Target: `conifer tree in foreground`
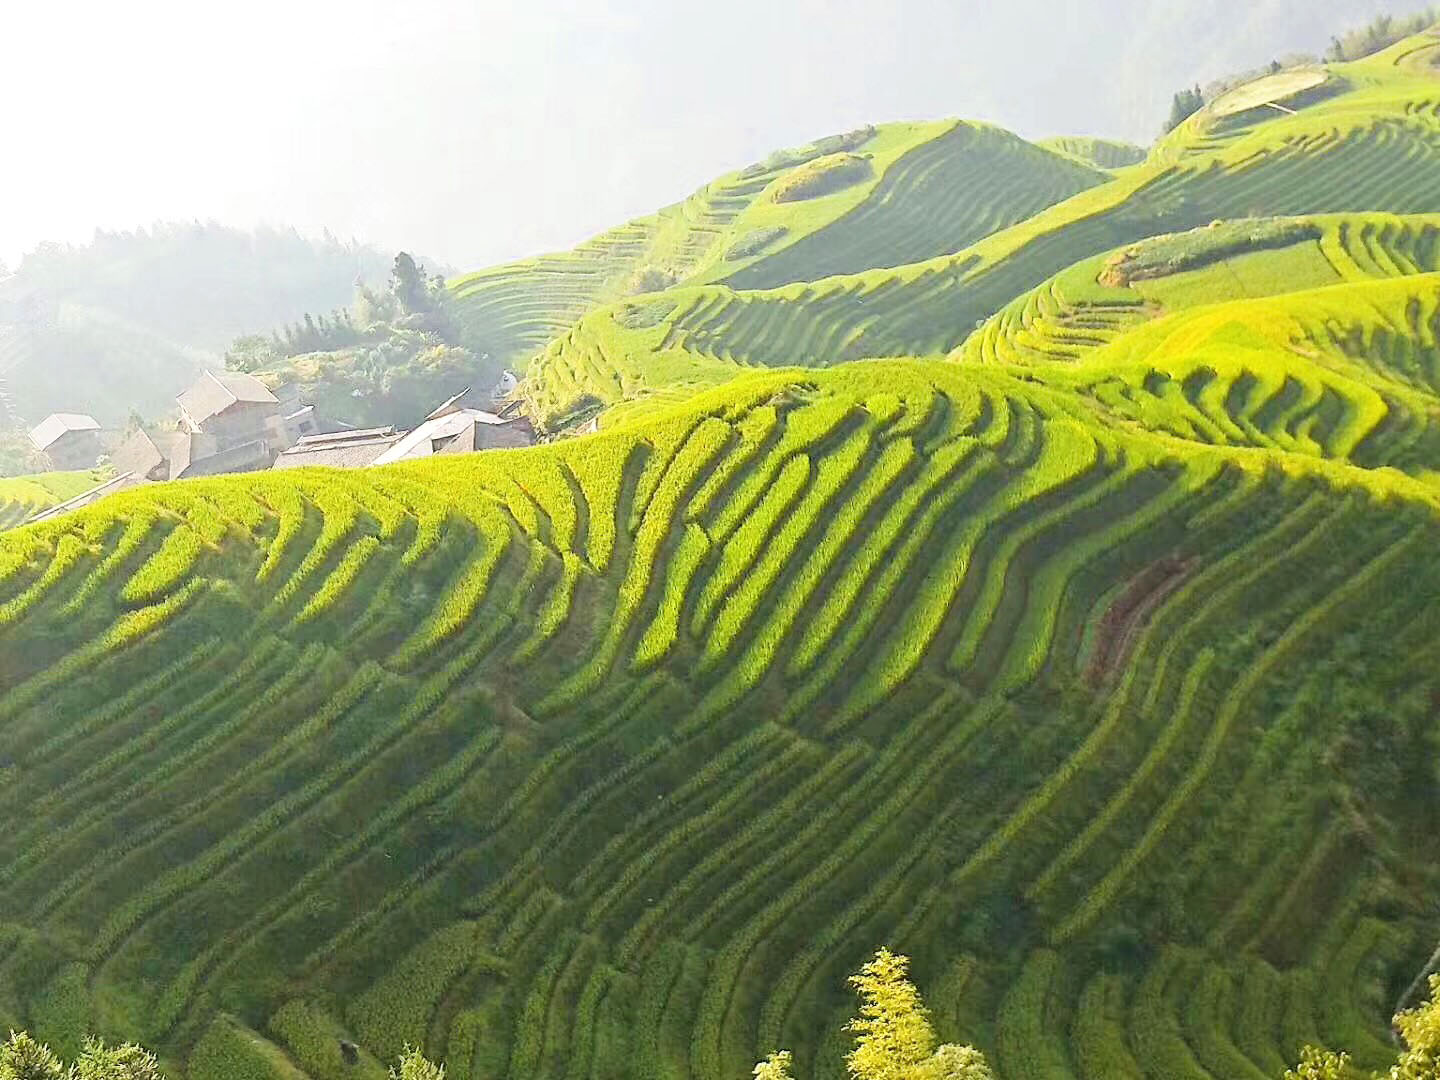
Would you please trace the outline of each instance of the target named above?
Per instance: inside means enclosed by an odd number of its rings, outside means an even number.
[[[397,1067],[390,1068],[390,1080],[445,1080],[445,1067],[432,1062],[425,1057],[419,1048],[406,1043]]]
[[[862,999],[859,1014],[846,1027],[856,1035],[856,1046],[847,1057],[848,1071],[857,1080],[994,1080],[984,1054],[970,1045],[939,1044],[918,989],[907,979],[908,958],[881,947],[872,960],[848,980]],[[753,1069],[756,1080],[790,1080],[791,1053],[782,1050],[772,1054]]]
[[[137,1044],[127,1043],[113,1047],[94,1037],[87,1038],[80,1055],[69,1067],[46,1045],[42,1044],[25,1032],[12,1031],[7,1041],[0,1043],[0,1080],[165,1080],[156,1056]],[[428,1060],[419,1048],[406,1044],[397,1066],[390,1069],[390,1080],[445,1080],[445,1068]]]
[[[132,1043],[110,1046],[98,1038],[87,1038],[80,1055],[68,1068],[48,1046],[40,1043],[25,1032],[11,1032],[8,1040],[0,1044],[0,1080],[164,1080],[157,1058],[144,1048]]]
[[[0,1080],[62,1080],[65,1074],[64,1065],[48,1046],[40,1044],[26,1033],[12,1031],[8,1040],[0,1045]]]
[[[1440,1076],[1440,975],[1430,975],[1430,999],[1415,1008],[1399,1012],[1393,1019],[1393,1026],[1405,1045],[1396,1062],[1385,1072],[1372,1074],[1375,1080],[1437,1080]],[[1285,1073],[1284,1080],[1349,1080],[1364,1075],[1351,1066],[1349,1055],[1307,1045],[1302,1051],[1300,1063]]]

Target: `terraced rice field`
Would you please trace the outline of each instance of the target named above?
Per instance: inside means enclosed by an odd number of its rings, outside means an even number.
[[[1384,981],[1427,942],[1410,894],[1422,873],[1400,805],[1346,802],[1375,769],[1398,768],[1396,799],[1416,780],[1378,751],[1336,771],[1327,744],[1407,738],[1431,707],[1436,492],[1419,481],[1280,451],[1196,446],[1094,421],[1066,394],[982,365],[908,363],[751,375],[629,429],[545,448],[356,474],[306,471],[144,488],[0,542],[0,723],[6,749],[0,805],[17,823],[0,845],[0,1022],[24,1019],[58,1041],[87,1015],[180,1053],[273,1055],[264,1039],[211,1024],[220,1009],[284,1048],[311,1077],[343,1075],[333,1033],[355,1038],[378,1061],[419,1040],[456,1075],[733,1075],[774,1044],[793,1046],[804,1068],[838,1068],[848,1004],[841,979],[882,939],[912,954],[945,1036],[978,1040],[1008,1075],[1109,1075],[1116,1059],[1231,1077],[1229,1061],[1268,1071],[1311,1035],[1373,1051]],[[1346,994],[1320,1010],[1314,988],[1335,984]]]
[[[1210,106],[1213,115],[1220,117],[1234,116],[1258,107],[1284,103],[1304,92],[1324,85],[1328,76],[1324,70],[1299,69],[1265,76],[1228,92]]]
[[[843,980],[882,943],[907,954],[943,1040],[977,1043],[1005,1080],[1277,1077],[1305,1042],[1349,1050],[1366,1067],[1391,1059],[1386,1019],[1435,946],[1440,619],[1440,80],[1414,66],[1429,38],[1329,70],[1335,93],[1294,99],[1295,115],[1195,116],[1138,163],[961,250],[891,266],[1002,222],[1007,211],[963,175],[977,152],[1046,163],[1030,199],[1058,176],[1086,185],[1099,171],[975,125],[898,125],[823,141],[723,178],[683,204],[577,249],[457,282],[468,316],[509,355],[535,351],[526,391],[536,416],[559,430],[606,409],[598,434],[534,447],[354,471],[298,470],[143,487],[0,538],[0,1018],[69,1048],[88,1030],[152,1043],[193,1080],[381,1080],[404,1043],[419,1044],[457,1080],[741,1077],[772,1048],[793,1048],[799,1077],[841,1076],[853,1003]],[[794,204],[772,198],[791,171],[831,154],[854,154],[852,184]],[[623,298],[624,283],[643,267],[673,270],[678,286]],[[927,213],[953,231],[943,245],[916,226]]]
[[[722,280],[751,287],[906,263],[953,251],[1101,181],[1106,174],[1075,159],[1038,148],[999,128],[948,120],[940,123],[886,125],[847,141],[879,167],[874,181],[829,197],[776,205],[771,195],[790,175],[827,149],[827,140],[720,178],[681,203],[597,237],[570,252],[545,256],[460,277],[451,283],[468,336],[478,346],[518,368],[596,305],[617,301],[636,290],[636,272],[650,267],[673,282]]]
[[[1283,364],[1290,365],[1294,344],[1269,325],[1292,325],[1262,299],[1341,286],[1356,286],[1351,294],[1332,292],[1310,298],[1319,308],[1308,319],[1334,318],[1335,327],[1292,327],[1294,335],[1315,355],[1330,353],[1343,365],[1364,360],[1364,343],[1389,334],[1387,316],[1402,326],[1422,316],[1404,308],[1411,301],[1428,312],[1440,263],[1440,215],[1351,214],[1252,220],[1147,241],[1082,261],[1017,298],[970,335],[954,354],[977,362],[1030,364],[1087,358],[1088,372],[1109,374],[1112,360],[1134,369],[1131,383],[1147,376],[1151,355],[1186,357],[1187,371],[1202,366],[1197,349],[1169,349],[1159,327],[1105,350],[1125,334],[1168,313],[1164,328],[1191,327],[1209,316],[1177,313],[1242,299],[1256,302],[1214,317],[1225,324],[1240,314],[1257,325],[1256,340],[1286,353]],[[843,322],[824,329],[812,324],[803,353],[766,352],[753,357],[711,352],[703,327],[729,309],[725,299],[706,289],[680,289],[653,298],[598,310],[549,345],[537,364],[529,395],[540,416],[560,416],[582,398],[614,403],[685,387],[713,386],[748,366],[799,361],[819,367],[860,353]],[[1427,386],[1425,373],[1387,371],[1384,390],[1404,397],[1417,377]],[[1116,273],[1135,276],[1123,286],[1100,281]],[[1380,296],[1380,308],[1400,307],[1384,318],[1371,301]],[[887,293],[877,288],[872,303],[883,308]],[[1338,338],[1358,334],[1360,344],[1346,344]]]
[[[1112,170],[1139,163],[1145,158],[1146,152],[1144,148],[1131,144],[1103,138],[1074,136],[1061,136],[1039,140],[1037,145],[1078,159],[1086,163],[1103,169]]]
[[[1440,81],[1415,75],[1382,53],[1370,60],[1330,67],[1347,89],[1287,115],[1262,109],[1268,118],[1220,129],[1212,115],[1198,114],[1160,144],[1145,163],[949,255],[889,268],[831,276],[767,289],[737,289],[716,285],[672,289],[665,344],[735,365],[821,365],[859,358],[928,355],[954,350],[982,322],[1010,302],[1076,262],[1142,239],[1223,219],[1382,210],[1407,215],[1440,213]],[[562,335],[530,366],[528,391],[539,416],[563,417],[579,392],[607,401],[604,377],[591,386],[554,360]],[[576,390],[555,382],[569,377]]]
[[[17,526],[36,513],[74,497],[96,486],[104,480],[105,474],[93,471],[64,473],[48,473],[25,477],[0,478],[0,532]]]
[[[789,244],[779,251],[722,278],[733,289],[767,289],[792,282],[912,263],[949,254],[1106,179],[1103,173],[987,125],[954,122],[941,133],[913,147],[893,162],[864,200],[843,216]]]
[[[479,347],[519,369],[546,341],[570,326],[594,305],[626,296],[637,289],[636,274],[647,269],[673,281],[701,272],[708,265],[725,262],[731,245],[752,231],[743,227],[736,236],[730,228],[772,185],[834,145],[866,145],[877,140],[872,130],[829,138],[724,176],[700,189],[686,200],[592,238],[571,251],[542,256],[465,275],[450,282],[467,336]],[[898,139],[903,144],[912,125],[889,125],[879,141]]]

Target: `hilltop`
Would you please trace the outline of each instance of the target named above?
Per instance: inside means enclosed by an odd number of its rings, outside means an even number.
[[[407,1042],[420,1045],[456,1079],[649,1076],[719,1080],[786,1046],[801,1077],[840,1077],[853,1005],[842,981],[882,943],[909,954],[940,1038],[981,1046],[1004,1078],[1278,1077],[1306,1042],[1348,1050],[1363,1067],[1393,1060],[1387,1019],[1435,947],[1440,591],[1440,34],[1426,32],[1371,55],[1228,91],[1135,160],[1087,139],[1041,146],[969,121],[874,126],[775,155],[574,250],[453,279],[455,318],[528,364],[523,392],[533,416],[559,436],[549,444],[363,470],[298,470],[147,486],[0,538],[0,919],[0,1025],[24,1025],[70,1051],[85,1030],[144,1040],[195,1079],[377,1077]]]
[[[726,284],[675,287],[653,299],[594,308],[567,333],[556,336],[530,370],[527,390],[537,417],[562,429],[587,406],[612,404],[690,373],[701,380],[713,365],[827,364],[851,359],[939,354],[958,347],[980,321],[1021,293],[1079,260],[1144,237],[1205,225],[1217,219],[1343,211],[1434,212],[1440,205],[1440,141],[1436,137],[1434,57],[1440,52],[1432,35],[1419,35],[1362,61],[1326,65],[1309,72],[1321,81],[1279,101],[1288,112],[1260,104],[1235,112],[1236,91],[1202,109],[1154,147],[1144,162],[945,256],[772,288],[741,288]],[[636,351],[623,331],[637,324],[650,334]],[[671,363],[675,345],[698,357],[697,362]]]

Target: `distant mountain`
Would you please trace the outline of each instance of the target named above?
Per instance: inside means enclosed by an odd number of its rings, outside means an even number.
[[[120,425],[133,410],[148,418],[169,413],[175,395],[206,364],[218,366],[225,347],[236,335],[298,319],[307,311],[326,311],[349,302],[356,278],[384,282],[391,258],[374,248],[332,239],[310,240],[291,230],[261,229],[250,233],[209,223],[164,223],[130,233],[99,233],[85,246],[45,245],[26,255],[13,275],[0,281],[0,374],[19,422],[34,423],[52,411],[88,412],[107,425]]]

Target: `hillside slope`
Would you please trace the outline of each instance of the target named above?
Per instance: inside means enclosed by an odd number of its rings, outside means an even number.
[[[0,477],[0,532],[19,525],[32,515],[90,490],[102,482],[106,474],[102,471],[83,471],[79,472],[52,472],[30,476]]]
[[[324,1031],[346,1032],[380,1059],[419,1039],[457,1075],[735,1075],[768,1046],[794,1046],[805,1070],[834,1075],[842,1048],[843,976],[880,940],[910,952],[945,1035],[979,1040],[1009,1078],[1187,1068],[1216,1076],[1270,1072],[1315,1037],[1379,1058],[1387,986],[1429,949],[1431,748],[1437,491],[1400,475],[1272,449],[1208,447],[1110,422],[1079,398],[993,366],[914,362],[747,376],[639,426],[547,448],[356,474],[303,472],[148,488],[0,541],[0,726],[7,749],[1,808],[17,822],[0,841],[0,1012],[58,1039],[83,1016],[178,1051],[203,1034],[219,1008],[268,1033],[317,1078],[345,1072]]]
[[[465,275],[452,281],[468,337],[475,345],[519,369],[547,342],[595,306],[681,282],[721,281],[758,288],[817,276],[898,265],[953,251],[1105,179],[1103,173],[1074,159],[1036,147],[999,128],[953,120],[924,124],[895,123],[825,138],[717,179],[683,202],[595,237],[575,249]]]
[[[1409,214],[1440,212],[1440,79],[1412,63],[1433,47],[1434,38],[1423,35],[1360,62],[1327,65],[1324,84],[1290,100],[1291,114],[1261,106],[1223,116],[1203,109],[1158,145],[1145,162],[948,256],[891,268],[828,277],[769,289],[734,289],[721,285],[669,290],[664,320],[667,340],[713,358],[741,364],[825,364],[865,357],[923,355],[949,351],[962,343],[975,327],[1015,297],[1081,259],[1157,234],[1189,229],[1222,218],[1376,211]],[[536,415],[548,423],[562,422],[587,397],[610,402],[604,366],[595,380],[576,378],[560,337],[530,367],[528,392]]]
[[[907,954],[943,1039],[980,1045],[1004,1080],[1276,1078],[1306,1042],[1346,1049],[1365,1067],[1391,1059],[1387,1017],[1440,938],[1440,769],[1440,169],[1440,89],[1424,34],[1367,60],[1292,76],[1285,112],[1245,104],[1274,90],[1240,87],[1130,167],[961,251],[895,267],[883,261],[923,240],[914,206],[974,206],[975,185],[921,181],[930,151],[963,145],[1082,179],[1099,173],[991,130],[952,122],[868,129],[773,158],[578,251],[458,282],[471,314],[539,350],[526,389],[534,414],[562,431],[598,414],[599,432],[533,447],[354,471],[299,470],[141,487],[0,538],[0,1018],[67,1049],[89,1031],[151,1043],[189,1080],[378,1080],[405,1043],[421,1045],[456,1080],[723,1080],[783,1045],[804,1079],[839,1080],[853,1003],[843,979],[882,943]],[[729,259],[735,241],[787,204],[803,226]],[[863,271],[749,290],[721,278],[829,272],[832,258],[864,261]],[[622,298],[636,271],[696,280]]]

